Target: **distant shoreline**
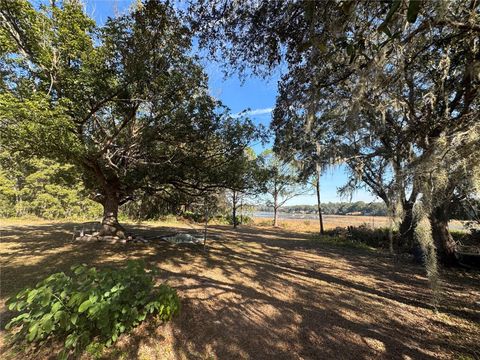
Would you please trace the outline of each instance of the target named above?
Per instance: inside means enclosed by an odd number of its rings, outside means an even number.
[[[389,219],[387,216],[369,215],[323,215],[323,221],[326,229],[330,228],[365,225],[374,228],[383,228],[387,227],[389,223]],[[317,214],[304,214],[300,213],[294,214],[290,213],[278,212],[278,219],[280,223],[284,222],[287,223],[298,224],[302,222],[308,223],[304,227],[310,228],[308,227],[316,228],[319,219]],[[273,212],[255,212],[251,215],[256,224],[264,223],[273,219]],[[455,231],[463,231],[467,230],[462,221],[456,220],[451,220],[449,223],[449,229]]]
[[[296,219],[300,220],[304,219],[313,220],[318,220],[318,214],[314,213],[296,213],[278,212],[278,219],[292,220],[296,220]],[[324,214],[322,218],[348,217],[369,218],[387,218],[386,216],[376,215],[351,215],[329,214]],[[273,212],[254,212],[252,216],[254,218],[273,218]]]

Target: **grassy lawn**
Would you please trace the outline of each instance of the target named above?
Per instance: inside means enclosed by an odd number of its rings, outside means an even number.
[[[266,226],[241,227],[237,231],[227,226],[215,226],[210,230],[207,248],[184,245],[173,245],[160,241],[142,244],[70,243],[74,223],[63,223],[4,221],[1,228],[1,294],[0,313],[3,327],[12,314],[4,306],[6,299],[26,286],[31,286],[52,272],[67,271],[71,265],[81,263],[99,267],[108,266],[123,267],[128,259],[141,258],[162,270],[159,280],[177,288],[182,303],[182,313],[172,322],[165,325],[147,321],[130,334],[120,338],[119,342],[104,355],[112,359],[333,359],[345,358],[366,359],[374,358],[395,359],[473,359],[480,354],[480,274],[476,272],[446,271],[442,273],[442,292],[440,312],[435,314],[430,305],[431,296],[423,268],[402,262],[395,264],[384,254],[366,249],[354,249],[327,241],[311,241],[311,234]],[[130,224],[128,228],[146,236],[156,233],[168,233],[189,224],[173,223]],[[1,330],[3,358],[54,358],[55,344],[51,344],[31,355],[19,354],[5,344],[5,332]]]

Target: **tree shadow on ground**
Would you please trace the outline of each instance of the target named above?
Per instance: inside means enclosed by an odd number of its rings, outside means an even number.
[[[356,358],[420,359],[451,358],[456,354],[480,352],[476,336],[480,336],[480,330],[473,325],[479,320],[478,304],[480,291],[478,273],[464,274],[446,272],[444,287],[442,314],[437,316],[431,309],[431,295],[422,268],[405,263],[394,264],[384,254],[343,248],[311,241],[309,235],[272,228],[242,227],[236,230],[225,226],[216,226],[210,229],[207,249],[197,246],[177,246],[161,241],[137,244],[70,243],[73,224],[51,224],[28,227],[9,227],[2,232],[2,300],[26,286],[31,286],[50,273],[68,270],[71,265],[81,263],[96,266],[123,266],[128,259],[141,258],[162,270],[159,281],[168,283],[177,289],[182,300],[183,310],[173,323],[160,327],[148,322],[122,341],[126,344],[117,346],[127,353],[129,358],[140,358],[145,351],[148,358],[167,359],[203,359],[208,358],[231,359],[307,359]],[[131,230],[144,236],[186,230],[173,227],[145,227],[132,225]],[[8,318],[10,314],[2,309],[1,318]],[[113,351],[109,356],[115,359],[119,355]]]

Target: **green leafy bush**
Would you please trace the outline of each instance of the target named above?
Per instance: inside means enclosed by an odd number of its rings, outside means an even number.
[[[365,225],[355,227],[351,226],[348,227],[348,237],[353,240],[360,242],[372,247],[377,248],[383,248],[385,249],[389,247],[389,232],[388,228],[371,228]],[[396,233],[395,231],[394,237]]]
[[[195,222],[202,222],[204,221],[205,215],[197,212],[185,211],[184,213],[183,211],[182,217],[187,220]]]
[[[242,225],[242,224],[246,225],[251,224],[253,223],[253,219],[249,216],[247,215],[243,215],[241,216],[237,215],[236,217],[236,221],[238,225]],[[233,225],[233,217],[231,214],[227,214],[225,217],[229,225]]]
[[[154,314],[163,321],[167,321],[180,310],[179,300],[175,290],[166,285],[154,286],[154,270],[146,271],[144,262],[132,261],[125,268],[118,270],[99,270],[82,265],[72,267],[73,274],[69,276],[62,272],[54,274],[37,284],[35,288],[23,290],[7,302],[10,310],[15,310],[21,313],[7,324],[7,329],[13,327],[18,330],[15,335],[15,340],[41,343],[53,337],[64,340],[64,349],[59,357],[66,359],[71,352],[79,353],[92,343],[100,343],[109,346],[114,343],[121,334],[130,330],[146,319],[148,314]]]
[[[347,238],[349,237],[340,236],[324,235],[314,234],[311,238],[313,242],[317,242],[330,245],[347,248],[363,250],[369,250],[367,251],[373,250],[371,247],[364,243]]]

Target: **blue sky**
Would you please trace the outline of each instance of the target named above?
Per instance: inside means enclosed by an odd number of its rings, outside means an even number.
[[[271,119],[271,111],[274,107],[277,91],[277,82],[280,77],[280,70],[276,70],[266,80],[252,76],[240,81],[237,75],[225,79],[220,64],[203,59],[202,63],[209,78],[209,85],[211,94],[222,101],[235,114],[247,109],[252,109],[248,116],[256,123],[268,127]],[[134,0],[85,0],[87,13],[95,19],[101,25],[110,16],[127,11],[130,5]],[[347,177],[345,168],[342,166],[325,172],[321,180],[321,194],[323,202],[349,201],[349,199],[341,199],[337,194],[337,188],[345,184]],[[307,195],[295,198],[289,201],[286,205],[305,204],[316,204],[316,197]],[[362,201],[369,202],[374,200],[373,196],[365,190],[359,190],[352,196],[352,201]],[[258,154],[264,149],[258,144],[253,147]]]

